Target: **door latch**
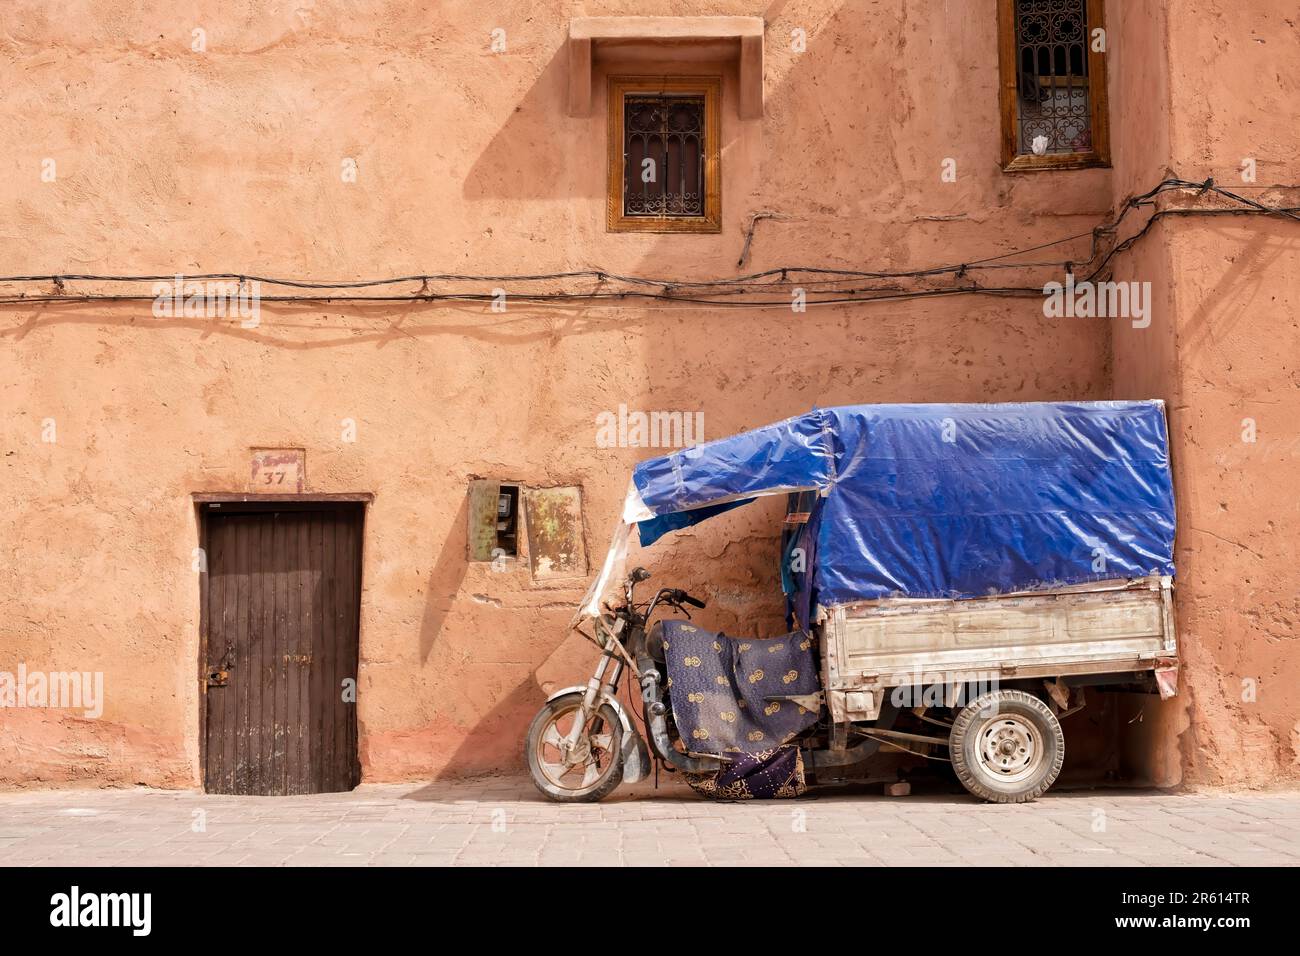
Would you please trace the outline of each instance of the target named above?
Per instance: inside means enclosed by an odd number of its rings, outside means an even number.
[[[209,671],[206,678],[207,687],[223,687],[228,685],[229,681],[229,670],[219,670]]]

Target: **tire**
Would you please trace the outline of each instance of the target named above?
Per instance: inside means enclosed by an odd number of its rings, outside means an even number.
[[[1061,771],[1065,751],[1063,731],[1057,718],[1042,700],[1022,691],[1000,690],[983,695],[970,703],[958,713],[950,733],[949,746],[952,765],[962,785],[974,796],[996,803],[1021,803],[1033,800],[1048,790]]]
[[[574,691],[547,702],[531,722],[526,736],[525,757],[530,776],[537,789],[550,800],[558,802],[595,802],[605,797],[621,783],[623,776],[622,740],[623,730],[617,711],[607,703],[600,705],[587,728],[588,741],[604,738],[605,743],[592,749],[596,764],[596,775],[591,777],[590,760],[561,772],[562,758],[556,742],[562,733],[557,726],[573,715],[581,706],[584,694],[580,691]],[[557,728],[555,734],[547,734],[553,728]],[[600,762],[602,753],[606,762]]]

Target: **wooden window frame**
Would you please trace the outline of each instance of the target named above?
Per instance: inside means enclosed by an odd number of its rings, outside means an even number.
[[[615,76],[608,78],[608,141],[607,231],[612,232],[675,233],[697,234],[721,232],[721,186],[720,163],[721,123],[721,78],[710,76],[647,77]],[[704,97],[704,215],[700,217],[649,217],[624,215],[624,99],[628,94],[695,95]]]
[[[1005,171],[1058,170],[1111,166],[1108,122],[1105,54],[1094,50],[1091,40],[1093,30],[1105,27],[1105,0],[1089,0],[1085,37],[1088,61],[1088,84],[1092,149],[1084,152],[1038,156],[1018,153],[1019,132],[1015,0],[998,0],[1000,95],[1002,131],[1002,166]]]

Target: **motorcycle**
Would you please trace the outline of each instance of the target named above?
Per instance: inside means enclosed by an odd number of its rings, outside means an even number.
[[[649,750],[618,696],[619,681],[626,672],[637,675],[644,722],[657,757],[681,773],[706,775],[715,773],[726,760],[722,756],[692,754],[676,745],[681,739],[672,721],[670,707],[666,699],[667,673],[661,640],[650,640],[647,627],[655,612],[666,607],[689,614],[688,607],[703,609],[707,603],[681,589],[661,588],[648,602],[635,602],[635,586],[651,577],[649,571],[638,567],[629,574],[624,586],[624,602],[595,618],[594,634],[579,631],[602,650],[594,675],[585,686],[566,687],[552,694],[531,723],[526,736],[526,762],[534,784],[546,797],[559,802],[599,801],[625,781],[634,782],[646,778],[651,768]]]
[[[657,611],[670,608],[690,619],[690,608],[705,609],[707,603],[678,588],[660,588],[649,601],[637,603],[634,589],[652,575],[640,566],[627,575],[621,604],[605,607],[594,623],[594,634],[575,628],[602,651],[594,673],[586,685],[566,687],[552,694],[530,724],[524,749],[531,779],[542,794],[557,802],[600,801],[622,783],[647,778],[654,761],[671,773],[680,773],[689,785],[704,796],[742,799],[799,796],[816,777],[839,779],[841,769],[862,762],[878,750],[885,738],[874,735],[853,745],[833,746],[827,723],[810,634],[798,633],[781,638],[740,640],[691,627],[676,619],[651,622]],[[690,673],[718,682],[707,691],[680,689],[675,708],[667,653],[671,631],[674,643],[692,636],[696,650],[684,659]],[[731,709],[711,736],[694,718],[688,734],[678,727],[675,714],[688,713],[704,699]],[[769,666],[773,674],[743,663],[748,653],[765,663],[786,660],[775,653],[794,643],[791,638],[802,638],[794,654],[802,654],[804,679],[788,688],[796,672]],[[649,747],[617,695],[623,675],[635,675]],[[898,709],[886,703],[873,729],[886,736]],[[725,746],[725,731],[739,727],[745,746]],[[761,744],[765,731],[753,727],[781,730]],[[754,720],[741,715],[747,698]],[[784,727],[777,712],[787,705]],[[773,693],[769,683],[791,693]]]

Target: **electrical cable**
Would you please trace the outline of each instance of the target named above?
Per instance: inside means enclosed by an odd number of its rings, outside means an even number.
[[[1161,220],[1171,216],[1264,215],[1300,221],[1300,207],[1269,206],[1215,184],[1212,178],[1199,182],[1170,177],[1125,202],[1116,217],[1089,231],[983,258],[914,270],[859,270],[812,266],[783,266],[723,279],[686,280],[627,275],[596,269],[515,275],[417,274],[371,279],[315,281],[230,272],[160,275],[74,273],[0,276],[0,285],[55,284],[56,292],[0,294],[0,304],[159,301],[160,295],[105,292],[71,293],[65,286],[71,282],[118,284],[170,282],[182,286],[202,282],[238,282],[241,295],[249,282],[303,293],[257,295],[258,302],[335,304],[347,302],[374,303],[493,302],[505,299],[530,303],[621,300],[644,300],[696,305],[750,308],[791,307],[792,299],[755,298],[765,292],[803,290],[805,305],[837,305],[959,295],[1042,296],[1042,286],[981,286],[968,276],[971,272],[994,269],[1060,268],[1067,272],[1097,262],[1085,279],[1094,282],[1118,255],[1131,248]],[[1104,240],[1115,235],[1133,210],[1156,205],[1156,197],[1171,190],[1196,190],[1198,198],[1211,193],[1237,205],[1229,207],[1180,207],[1155,210],[1136,233],[1102,251]],[[1087,238],[1091,241],[1087,260],[1012,262],[1006,260]],[[495,289],[491,292],[430,291],[429,283],[509,283],[517,289]],[[948,278],[947,286],[907,288],[895,284],[862,287],[852,283]],[[518,290],[517,286],[548,282],[570,283],[584,280],[596,283],[596,289]],[[350,290],[374,289],[419,282],[420,289],[402,294],[336,294]],[[627,288],[608,288],[611,282]]]

